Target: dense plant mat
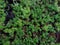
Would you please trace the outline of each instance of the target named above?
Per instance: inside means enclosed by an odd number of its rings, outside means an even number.
[[[60,44],[60,1],[58,0],[0,0],[0,45],[60,45],[59,42]]]

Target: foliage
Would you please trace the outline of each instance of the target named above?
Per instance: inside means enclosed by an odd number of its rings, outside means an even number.
[[[13,40],[11,45],[56,45],[58,44],[55,44],[56,40],[55,33],[59,31],[60,31],[60,12],[58,11],[59,9],[58,3],[57,5],[58,1],[58,0],[57,1],[57,2],[56,4],[56,0],[48,0],[50,1],[46,0],[20,0],[20,3],[15,3],[10,5],[13,7],[13,12],[15,16],[15,18],[14,19],[9,21],[5,27],[4,24],[5,19],[6,15],[6,12],[5,14],[4,10],[6,6],[6,2],[5,4],[4,0],[0,0],[0,44],[3,45],[1,44],[6,45],[10,45],[11,41],[10,43],[10,38],[13,38],[15,30],[17,32],[14,38],[14,40]],[[5,33],[2,33],[1,35],[1,31],[2,29]],[[7,36],[4,34],[7,33],[10,35],[8,36]],[[53,25],[54,23],[55,27]]]

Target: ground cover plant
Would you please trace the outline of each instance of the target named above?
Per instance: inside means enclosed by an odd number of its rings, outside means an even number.
[[[60,45],[59,42],[60,44],[60,1],[58,0],[0,0],[0,45]]]

